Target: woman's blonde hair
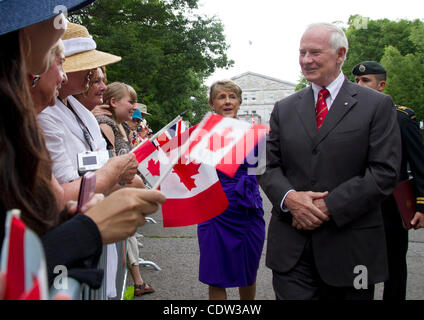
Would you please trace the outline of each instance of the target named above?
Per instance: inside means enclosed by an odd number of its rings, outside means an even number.
[[[116,100],[121,100],[126,94],[130,94],[129,95],[134,102],[135,104],[137,101],[137,94],[133,87],[127,84],[120,82],[113,82],[107,86],[107,88],[103,96],[104,103],[110,105],[111,99],[113,98]]]
[[[65,48],[64,47],[63,42],[60,38],[57,43],[53,47],[50,51],[50,65],[56,58],[57,57],[62,56],[64,53]]]
[[[216,82],[211,85],[209,95],[209,103],[212,104],[215,98],[219,92],[224,90],[227,91],[232,92],[236,94],[240,102],[241,105],[242,101],[242,89],[234,82],[230,80],[222,80]]]

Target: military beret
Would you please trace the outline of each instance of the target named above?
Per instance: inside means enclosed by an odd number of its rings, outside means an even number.
[[[385,74],[386,72],[385,68],[379,63],[374,61],[365,61],[356,65],[352,70],[352,74],[355,75],[360,76],[370,74]]]

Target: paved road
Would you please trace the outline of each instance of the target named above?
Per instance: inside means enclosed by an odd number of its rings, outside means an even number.
[[[199,255],[196,226],[177,228],[163,228],[161,212],[151,216],[159,223],[155,224],[147,224],[137,230],[145,236],[143,241],[144,247],[140,249],[140,254],[144,259],[153,261],[161,267],[162,271],[157,271],[150,267],[140,267],[142,277],[156,289],[155,293],[134,298],[141,300],[208,300],[208,287],[198,281],[198,271]],[[424,231],[410,231],[410,239],[408,255],[408,265],[409,273],[407,295],[407,300],[419,300],[424,299]],[[258,275],[256,300],[271,300],[275,298],[272,287],[272,273],[264,264],[265,256],[265,250],[262,255]],[[270,219],[271,204],[267,197],[263,194],[265,217],[267,227]],[[236,288],[227,289],[228,298],[232,300],[238,299],[238,292]],[[381,299],[382,293],[382,288],[379,284],[376,289],[375,299]],[[127,284],[131,284],[132,280],[129,275]],[[267,244],[265,240],[265,248]]]

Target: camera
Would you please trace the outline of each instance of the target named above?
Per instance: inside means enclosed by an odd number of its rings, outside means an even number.
[[[83,176],[86,172],[98,170],[100,168],[109,160],[109,158],[113,157],[113,151],[109,150],[101,150],[97,151],[88,151],[77,154],[78,172],[80,176]]]

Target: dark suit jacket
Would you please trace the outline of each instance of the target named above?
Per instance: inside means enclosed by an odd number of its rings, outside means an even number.
[[[388,96],[367,88],[362,87],[345,80],[328,114],[320,131],[317,130],[314,108],[313,90],[310,86],[276,103],[272,113],[270,123],[271,129],[267,142],[267,170],[260,179],[260,184],[273,205],[272,216],[269,227],[266,263],[268,267],[279,272],[287,272],[295,266],[307,240],[311,238],[316,266],[320,276],[328,285],[352,287],[356,276],[353,269],[359,264],[367,267],[369,284],[377,283],[385,280],[388,276],[384,229],[380,208],[381,201],[394,190],[399,170],[401,157],[401,146],[399,129],[396,118],[396,112],[392,99]],[[281,211],[280,204],[284,195],[291,189],[298,191],[330,191],[325,200],[332,218],[314,231],[299,231],[292,227],[292,215]]]
[[[417,199],[416,210],[420,212],[424,213],[424,204],[422,203],[424,199],[424,141],[414,111],[406,107],[397,107],[398,121],[401,133],[402,145],[402,162],[400,176],[400,181],[408,180],[409,176],[407,170],[407,164],[409,164],[410,169],[415,180],[415,191]]]
[[[402,157],[399,182],[409,179],[408,166],[415,180],[416,211],[424,213],[424,141],[414,111],[406,107],[398,107],[397,108],[397,117],[401,133],[402,149]],[[400,213],[392,194],[383,201],[382,206],[383,219],[385,220],[386,233],[390,232],[393,242],[403,247],[407,247],[407,232],[403,226]],[[405,256],[398,258],[405,260]]]

